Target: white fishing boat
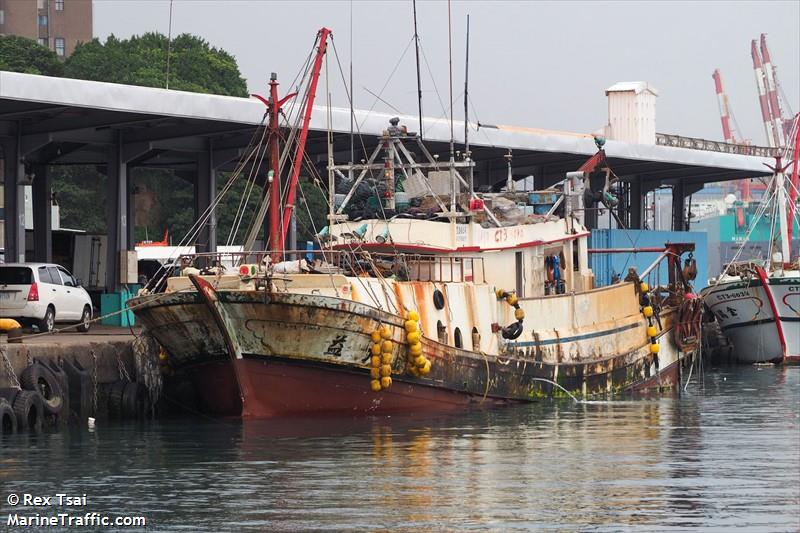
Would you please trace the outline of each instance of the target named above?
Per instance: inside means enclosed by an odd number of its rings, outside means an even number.
[[[583,223],[585,190],[592,176],[610,174],[600,138],[596,155],[562,181],[560,188],[541,193],[554,201],[549,213],[530,215],[516,205],[529,199],[529,193],[476,194],[472,186],[473,163],[467,149],[442,162],[429,153],[421,139],[393,119],[368,157],[359,164],[335,165],[330,147],[328,166],[328,225],[317,232],[321,250],[300,253],[283,247],[297,186],[308,125],[278,130],[279,99],[274,77],[271,84],[269,128],[244,160],[259,163],[269,153],[270,176],[281,176],[289,147],[280,155],[278,139],[299,138],[286,188],[276,178],[267,184],[242,253],[192,254],[181,257],[182,272],[166,280],[166,292],[145,292],[128,302],[142,325],[165,349],[164,363],[175,378],[191,381],[204,409],[212,413],[249,417],[328,413],[371,414],[462,409],[474,405],[529,401],[552,395],[590,396],[673,388],[680,383],[681,361],[697,350],[699,319],[690,281],[681,270],[681,255],[695,246],[671,243],[648,269],[608,287],[596,287],[588,261],[588,231]],[[269,209],[269,246],[257,252],[250,247]],[[313,73],[318,76],[328,30],[320,31]],[[401,194],[420,190],[416,209],[402,204]],[[312,112],[314,77],[304,104],[304,118]],[[349,192],[337,201],[336,189],[344,186]],[[223,267],[234,256],[237,270]],[[249,174],[241,168],[230,179]]]
[[[769,216],[772,224],[771,251],[764,260],[734,261],[727,265],[722,274],[701,292],[706,307],[718,322],[723,333],[732,344],[734,357],[742,363],[800,363],[800,257],[791,257],[792,230],[797,221],[798,173],[798,153],[800,149],[800,133],[796,117],[791,138],[795,140],[789,165],[782,165],[782,161],[789,158],[788,148],[785,159],[779,156],[759,210],[751,223],[751,232],[762,216]]]

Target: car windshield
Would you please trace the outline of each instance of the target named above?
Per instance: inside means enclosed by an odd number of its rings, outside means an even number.
[[[0,285],[27,285],[31,284],[32,277],[32,273],[31,269],[27,267],[7,266],[0,266]]]

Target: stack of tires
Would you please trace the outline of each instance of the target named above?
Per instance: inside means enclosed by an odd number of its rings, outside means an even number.
[[[0,418],[3,434],[27,430],[40,431],[46,421],[57,423],[65,421],[68,412],[67,381],[66,375],[56,364],[34,361],[34,363],[26,368],[20,376],[20,388],[10,388],[0,389]]]

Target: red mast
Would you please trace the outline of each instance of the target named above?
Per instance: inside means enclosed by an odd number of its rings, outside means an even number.
[[[283,221],[278,233],[280,237],[277,243],[273,248],[277,253],[283,253],[285,244],[285,239],[294,206],[297,184],[302,164],[309,125],[323,58],[326,52],[327,40],[331,33],[329,29],[323,27],[318,33],[318,41],[319,45],[312,70],[308,92],[308,96],[305,108],[302,127],[298,138],[291,176],[289,180],[286,201],[283,212]]]
[[[270,244],[274,245],[278,234],[280,222],[280,203],[281,193],[280,182],[279,121],[280,106],[283,102],[278,99],[278,85],[276,73],[272,73],[269,81],[270,95],[268,103],[269,115],[269,134],[268,138],[269,148],[270,172],[272,176],[272,182],[269,186],[270,193],[269,216],[269,238]]]

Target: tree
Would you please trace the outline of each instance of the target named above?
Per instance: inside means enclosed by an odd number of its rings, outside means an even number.
[[[168,44],[167,39],[163,34],[151,32],[122,41],[112,35],[104,43],[96,38],[88,42],[78,44],[75,50],[65,63],[64,72],[66,77],[153,87],[167,87],[167,58]],[[244,97],[248,95],[246,82],[242,77],[234,57],[225,51],[211,46],[202,38],[188,34],[183,34],[172,40],[169,61],[169,89]]]
[[[13,35],[0,35],[0,70],[51,76],[59,76],[63,74],[64,66],[55,53],[47,48],[30,39]]]
[[[167,37],[158,33],[147,33],[122,40],[111,35],[105,42],[95,39],[78,45],[63,67],[65,77],[152,87],[166,87]],[[225,51],[211,46],[204,39],[184,33],[174,39],[171,44],[169,89],[243,97],[248,95],[246,84],[232,55]],[[147,200],[153,203],[150,209],[137,209],[135,235],[137,240],[143,240],[145,236],[160,238],[166,228],[178,243],[192,225],[195,217],[192,184],[169,171],[138,168],[130,174],[132,182],[143,194],[135,197],[138,205],[147,193]],[[87,220],[105,220],[104,202],[92,202],[92,195],[78,192],[88,186],[92,189],[98,186],[86,181],[86,177],[94,175],[92,167],[77,167],[67,170],[62,167],[54,167],[54,189],[62,195],[62,212],[72,214],[84,213]],[[90,230],[80,223],[80,219],[64,218],[77,228]],[[237,204],[230,206],[227,202],[220,206],[221,210],[235,209]]]

